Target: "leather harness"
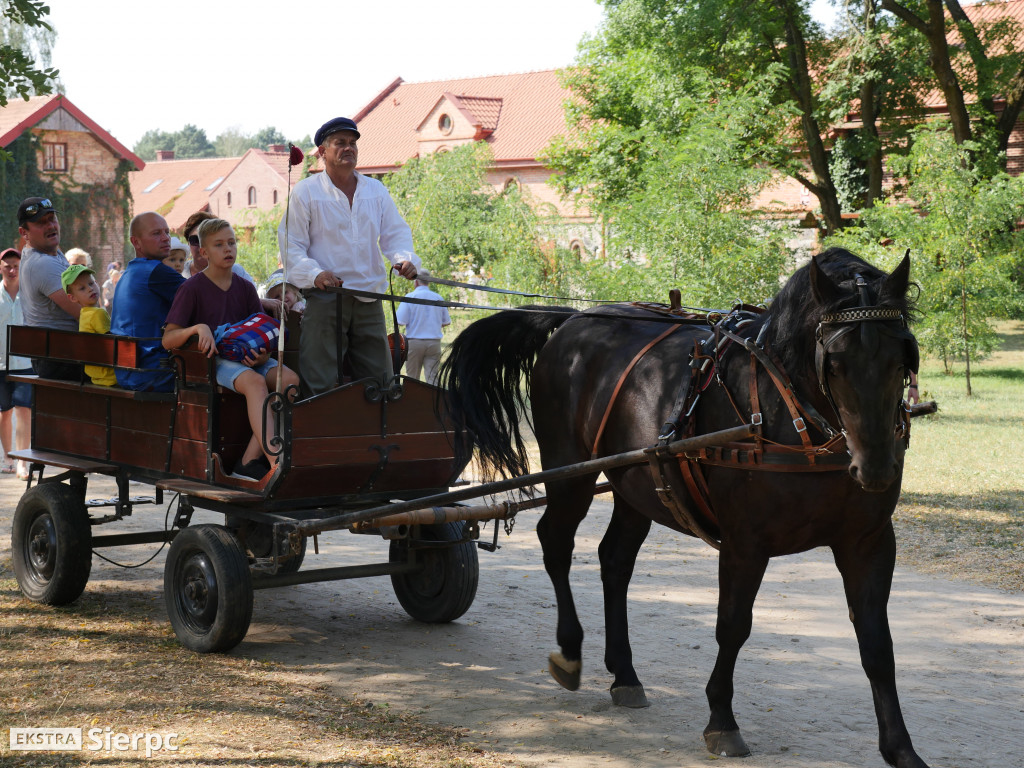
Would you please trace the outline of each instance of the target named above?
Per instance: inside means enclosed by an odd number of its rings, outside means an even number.
[[[710,502],[710,491],[701,465],[770,472],[816,472],[847,471],[851,462],[843,429],[836,430],[811,404],[802,402],[795,394],[790,379],[779,362],[761,343],[768,326],[765,322],[756,341],[741,336],[737,331],[753,322],[764,309],[741,304],[725,315],[700,315],[680,312],[675,294],[671,306],[643,303],[634,306],[673,315],[683,323],[711,325],[708,337],[696,341],[690,360],[691,375],[682,385],[670,417],[662,429],[658,444],[646,450],[657,494],[679,525],[719,550],[719,522]],[[704,448],[681,456],[668,453],[666,446],[679,435],[691,437],[695,430],[695,412],[702,393],[714,380],[722,387],[742,424],[748,423],[719,374],[718,366],[731,345],[743,347],[750,355],[749,392],[753,440]],[[898,309],[864,306],[826,315],[818,326],[816,360],[820,388],[840,418],[823,373],[829,345],[861,322],[901,320],[902,329],[888,334],[913,339]],[[788,410],[801,443],[797,445],[780,444],[763,437],[757,381],[760,368],[765,370]],[[675,324],[644,346],[623,370],[611,394],[592,446],[592,457],[596,456],[610,413],[629,374],[650,350],[680,327]],[[909,416],[904,408],[898,410],[894,438],[909,444]],[[684,486],[703,517],[699,520],[684,502],[678,490]],[[811,423],[826,439],[816,445],[807,430]],[[842,326],[826,338],[823,329],[831,324]]]

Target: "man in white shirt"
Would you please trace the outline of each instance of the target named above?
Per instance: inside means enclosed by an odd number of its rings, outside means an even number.
[[[447,307],[421,304],[402,303],[397,310],[397,322],[405,326],[408,340],[408,349],[407,372],[410,377],[419,379],[423,371],[422,380],[436,385],[437,371],[441,353],[441,339],[443,335],[443,327],[450,325],[451,319]],[[428,288],[425,280],[417,279],[415,289],[406,296],[410,298],[438,301],[444,301],[443,297]]]
[[[356,172],[359,133],[353,120],[339,116],[322,125],[314,137],[326,171],[299,181],[292,192],[289,211],[279,226],[280,249],[289,281],[307,293],[307,301],[300,340],[300,373],[304,384],[315,395],[340,384],[339,364],[347,358],[355,378],[374,378],[385,384],[393,375],[382,301],[345,295],[339,297],[326,289],[339,286],[383,294],[389,285],[383,255],[400,275],[411,280],[420,268],[420,261],[413,250],[411,231],[382,183]],[[342,317],[336,318],[339,305]]]

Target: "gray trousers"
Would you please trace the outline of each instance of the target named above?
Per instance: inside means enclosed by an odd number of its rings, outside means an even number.
[[[437,372],[441,354],[441,343],[439,339],[422,339],[408,338],[407,375],[424,381],[431,384],[436,384]],[[423,373],[421,378],[421,368]]]
[[[364,302],[346,294],[340,297],[342,316],[339,326],[336,311],[339,297],[333,293],[314,289],[307,293],[307,303],[301,324],[299,371],[303,383],[312,394],[319,394],[338,386],[338,331],[342,333],[340,349],[351,366],[354,380],[371,377],[385,384],[393,377],[391,358],[383,309],[381,301]]]

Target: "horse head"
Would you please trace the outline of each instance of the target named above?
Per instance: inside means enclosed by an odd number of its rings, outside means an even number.
[[[895,430],[901,419],[903,389],[911,371],[917,372],[919,357],[917,342],[907,326],[910,259],[908,254],[893,272],[886,276],[862,262],[864,267],[840,282],[834,280],[815,256],[809,267],[811,291],[817,308],[815,367],[819,388],[834,412],[845,435],[851,457],[850,474],[866,491],[881,492],[889,488],[901,472],[904,445],[895,439]]]

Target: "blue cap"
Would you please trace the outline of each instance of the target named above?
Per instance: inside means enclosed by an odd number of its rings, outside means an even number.
[[[354,121],[346,117],[336,117],[323,124],[316,132],[314,138],[314,142],[317,147],[322,145],[329,135],[341,131],[350,131],[355,133],[357,139],[361,136]]]

